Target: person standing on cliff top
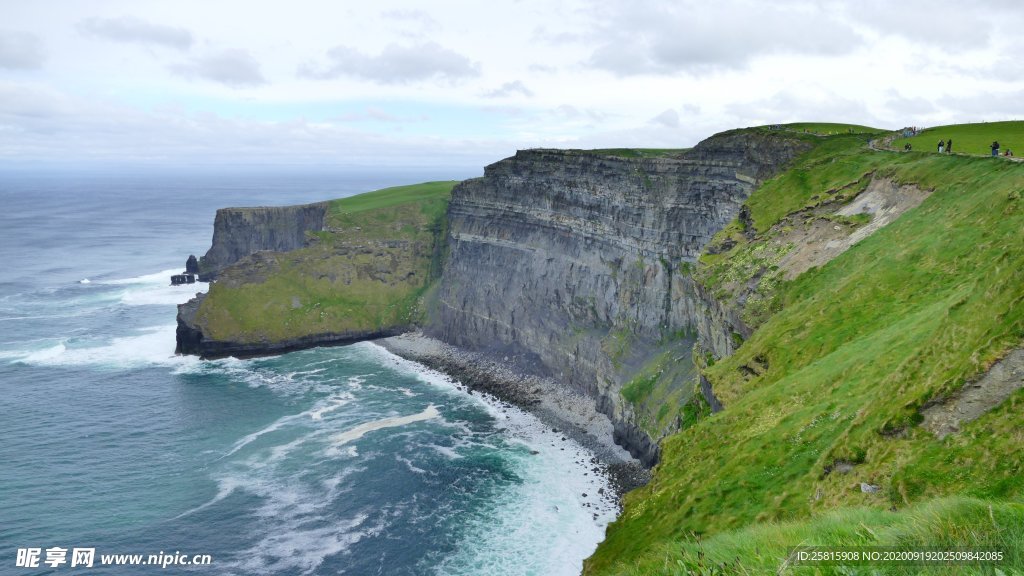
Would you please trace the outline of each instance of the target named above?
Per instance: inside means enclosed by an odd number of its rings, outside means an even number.
[[[992,156],[997,157],[999,154],[1000,145],[998,141],[995,141],[991,144]]]
[[[951,153],[952,151],[953,144],[952,139],[948,139],[946,145],[946,153]]]
[[[943,153],[945,144],[944,140],[940,140],[937,145],[937,150],[939,154]]]

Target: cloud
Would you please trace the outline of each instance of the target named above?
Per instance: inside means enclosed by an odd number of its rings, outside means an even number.
[[[191,32],[186,29],[151,23],[137,18],[125,16],[118,18],[91,18],[81,21],[78,26],[79,31],[84,34],[116,42],[135,43],[161,46],[181,50],[188,50],[194,42]]]
[[[535,94],[525,86],[523,82],[519,80],[514,81],[508,82],[503,84],[497,89],[484,93],[482,97],[489,98],[504,98],[519,95],[529,98]]]
[[[335,122],[297,120],[267,121],[226,117],[211,113],[191,112],[173,106],[143,110],[106,100],[61,93],[42,85],[8,83],[0,79],[0,126],[9,137],[0,139],[0,168],[10,165],[41,163],[64,165],[123,165],[144,164],[172,166],[189,165],[223,166],[237,163],[262,167],[295,165],[390,167],[401,170],[417,166],[440,170],[452,166],[474,167],[466,176],[475,175],[477,167],[514,153],[515,144],[494,139],[451,139],[421,135],[388,134]]]
[[[12,69],[31,70],[41,68],[46,58],[46,54],[42,42],[33,34],[22,32],[0,30],[0,69]]]
[[[351,122],[372,121],[386,123],[405,123],[420,122],[429,120],[429,117],[425,115],[407,116],[398,116],[376,107],[369,107],[363,112],[344,114],[336,118],[337,121],[344,122]]]
[[[436,20],[425,11],[417,9],[410,9],[400,10],[396,9],[380,13],[386,19],[395,22],[407,22],[419,25],[425,31],[435,31],[441,27]]]
[[[981,93],[969,96],[948,98],[943,102],[959,112],[956,122],[983,121],[994,121],[1020,118],[1022,108],[1021,104],[1024,100],[1024,89]]]
[[[884,128],[878,118],[870,113],[863,101],[845,98],[830,91],[807,90],[797,94],[787,90],[776,93],[770,97],[753,101],[733,103],[725,107],[727,111],[736,117],[736,121],[757,124],[822,121],[859,124]]]
[[[662,4],[651,2],[613,4],[610,12],[598,12],[592,33],[598,44],[585,63],[621,76],[645,74],[675,74],[681,72],[701,74],[728,69],[739,69],[758,56],[778,54],[833,55],[848,53],[863,43],[863,38],[825,6],[816,3],[792,0],[766,5],[748,2],[731,5],[701,2],[683,2]]]
[[[896,115],[899,118],[906,118],[910,117],[919,118],[925,115],[932,114],[938,111],[933,102],[919,96],[915,97],[908,97],[895,90],[889,90],[887,96],[885,103],[885,107],[889,113]]]
[[[267,83],[261,72],[259,63],[247,52],[243,50],[225,50],[213,54],[194,58],[184,63],[174,65],[169,68],[172,72],[188,78],[203,79],[223,84],[233,88],[241,88],[258,86]]]
[[[479,76],[481,67],[464,56],[433,42],[428,42],[407,46],[388,44],[379,55],[369,55],[349,46],[337,46],[327,52],[329,63],[326,67],[318,69],[310,64],[299,68],[300,76],[317,79],[332,79],[344,76],[361,78],[384,84],[401,84],[434,79],[453,81]]]
[[[681,123],[679,115],[674,109],[667,109],[650,120],[651,124],[659,125],[668,128],[677,128],[681,127]]]
[[[994,24],[990,17],[993,11],[991,6],[978,10],[964,10],[964,4],[958,0],[902,0],[895,2],[888,0],[861,0],[855,8],[849,11],[851,19],[876,32],[885,35],[902,37],[915,43],[925,44],[951,51],[987,48],[991,42]]]

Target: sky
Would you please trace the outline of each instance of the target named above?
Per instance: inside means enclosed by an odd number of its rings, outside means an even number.
[[[0,0],[0,166],[117,165],[209,166],[467,166],[487,164],[527,147],[688,147],[717,132],[737,127],[799,121],[836,121],[891,128],[1024,118],[1024,59],[1021,55],[1024,3],[963,0],[783,0],[654,1],[458,0],[353,2],[344,0],[265,2],[235,0],[115,1]]]

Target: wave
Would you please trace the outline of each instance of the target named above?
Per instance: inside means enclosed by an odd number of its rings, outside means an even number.
[[[486,394],[465,394],[452,378],[414,362],[397,357],[378,345],[364,342],[363,352],[398,372],[413,375],[420,381],[484,408],[497,421],[493,427],[501,431],[503,457],[510,461],[520,481],[500,490],[486,512],[465,517],[456,550],[435,566],[436,573],[445,575],[498,574],[546,574],[555,576],[580,574],[584,560],[603,538],[606,526],[616,518],[618,512],[607,476],[594,471],[593,454],[583,446],[546,426],[535,416]],[[428,444],[422,447],[451,460],[465,457],[456,441],[456,447]],[[466,431],[456,435],[465,438]]]
[[[583,560],[590,555],[604,536],[606,526],[616,518],[618,512],[607,477],[594,471],[591,452],[571,439],[564,439],[532,415],[517,409],[509,409],[504,423],[512,444],[505,453],[520,480],[497,492],[486,513],[465,517],[462,533],[454,553],[448,556],[435,567],[437,574],[451,575],[498,574],[544,574],[554,576],[578,575],[581,571]]]
[[[189,356],[179,356],[174,354],[176,325],[166,325],[145,328],[137,335],[114,338],[102,345],[77,347],[69,346],[67,341],[39,350],[6,351],[5,354],[16,359],[12,362],[38,366],[91,366],[107,368],[132,368],[152,365],[171,366],[178,367],[201,362],[198,358]]]
[[[392,353],[383,347],[372,342],[362,342],[351,346],[352,350],[357,350],[379,363],[398,372],[413,376],[418,380],[435,388],[458,396],[463,399],[471,401],[477,406],[486,410],[493,418],[502,415],[502,404],[499,400],[488,394],[479,392],[470,395],[458,389],[459,382],[450,376],[414,361],[403,358]],[[398,389],[407,396],[406,389]]]
[[[153,283],[169,284],[169,276],[182,273],[180,268],[174,268],[165,270],[158,272],[128,278],[105,280],[97,282],[97,284],[112,285],[155,284]]]
[[[439,418],[440,414],[436,407],[432,403],[426,409],[419,413],[411,415],[385,418],[359,425],[351,429],[333,436],[332,439],[336,445],[342,445],[360,438],[371,431],[394,427],[398,427],[417,422]]]
[[[166,305],[176,305],[184,303],[195,296],[196,292],[205,292],[208,288],[208,283],[202,282],[177,286],[170,285],[169,276],[180,273],[180,269],[171,269],[155,273],[131,278],[110,280],[101,282],[101,284],[112,286],[128,286],[120,295],[120,302],[127,306]]]
[[[244,457],[225,462],[221,471],[214,474],[218,489],[210,500],[177,516],[181,518],[210,508],[234,494],[242,493],[259,498],[259,505],[250,512],[257,520],[248,534],[249,546],[219,561],[223,574],[311,574],[328,558],[343,553],[363,538],[378,535],[384,528],[385,518],[370,520],[373,509],[355,510],[340,518],[337,514],[339,505],[354,488],[350,476],[366,472],[364,467],[349,465],[327,477],[323,476],[324,467],[311,465],[308,453],[288,454],[296,447],[316,440],[325,441],[325,424],[314,423],[305,418],[313,409],[283,417],[260,430],[244,437],[236,443],[233,453],[262,436],[286,428],[302,426],[302,430],[283,443],[263,447]]]

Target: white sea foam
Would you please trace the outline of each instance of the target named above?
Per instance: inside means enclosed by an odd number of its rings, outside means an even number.
[[[198,358],[187,356],[178,356],[174,354],[176,325],[148,327],[131,336],[114,338],[105,343],[91,346],[71,346],[65,341],[42,350],[24,350],[16,353],[14,362],[42,366],[92,366],[112,368],[130,368],[151,365],[158,365],[176,367],[199,363]]]
[[[278,419],[269,425],[255,432],[251,433],[236,441],[230,450],[220,458],[226,458],[235,454],[243,448],[265,435],[279,430],[290,422],[294,421],[301,417],[305,412],[304,413],[289,415]]]
[[[416,376],[423,382],[473,401],[487,410],[505,429],[501,435],[508,443],[523,447],[512,459],[517,475],[523,480],[499,492],[496,501],[486,514],[466,518],[464,531],[455,553],[447,557],[435,567],[437,573],[446,575],[515,574],[575,575],[581,573],[583,560],[590,555],[604,536],[605,528],[618,514],[607,477],[593,471],[592,453],[572,439],[565,439],[533,415],[514,407],[509,407],[487,394],[464,394],[450,377],[394,355],[377,345],[366,343],[363,352],[378,358],[385,365]],[[458,441],[455,447],[432,445],[424,446],[450,459],[461,458]]]
[[[87,284],[91,283],[90,279],[86,278],[83,279],[79,281],[79,284]]]
[[[498,417],[502,415],[501,402],[486,393],[479,393],[467,394],[456,387],[457,382],[450,376],[416,362],[399,357],[386,349],[372,342],[363,342],[351,346],[352,349],[369,357],[378,362],[395,370],[415,377],[420,381],[440,390],[456,395],[464,399],[468,399],[477,406],[486,410],[491,416]]]
[[[486,514],[466,518],[465,530],[454,554],[446,558],[436,568],[438,574],[542,574],[555,576],[580,574],[584,560],[604,537],[604,529],[617,515],[607,478],[592,471],[592,453],[573,441],[553,432],[533,416],[516,409],[510,409],[506,423],[509,435],[523,443],[524,449],[513,460],[516,472],[523,482],[511,485],[496,495],[497,500]]]
[[[383,527],[382,520],[369,523],[369,513],[357,512],[346,518],[337,518],[334,512],[338,499],[351,490],[351,484],[345,481],[350,475],[365,472],[363,468],[349,465],[333,476],[311,482],[289,464],[285,465],[282,460],[289,450],[304,443],[323,438],[322,430],[316,428],[299,435],[287,443],[258,450],[246,458],[227,463],[225,471],[217,475],[218,492],[211,500],[194,509],[190,513],[212,506],[232,493],[240,491],[258,497],[261,503],[254,513],[261,520],[252,534],[254,545],[218,562],[225,574],[310,574],[327,558],[344,552],[353,544],[366,537],[379,534]],[[306,411],[279,420],[255,434],[281,429],[290,423],[297,426],[310,422],[301,417]]]
[[[324,415],[334,411],[350,403],[354,397],[351,393],[344,392],[335,395],[327,400],[327,402],[323,405],[315,407],[307,412],[312,420],[322,420]]]
[[[180,269],[175,268],[153,273],[128,278],[105,280],[98,282],[99,284],[112,285],[126,285],[149,284],[161,283],[162,284],[169,284],[170,275],[178,274],[182,273]]]
[[[332,441],[337,445],[342,445],[360,438],[369,432],[382,429],[402,426],[417,422],[429,420],[440,417],[440,413],[435,406],[431,404],[422,412],[406,416],[390,417],[362,424],[344,432],[332,436]]]
[[[160,272],[129,278],[100,281],[95,284],[111,286],[124,286],[119,295],[120,302],[127,306],[158,305],[175,305],[183,303],[195,296],[196,292],[205,292],[208,288],[208,283],[200,282],[176,286],[170,285],[170,275],[181,273],[180,269],[168,269]]]

